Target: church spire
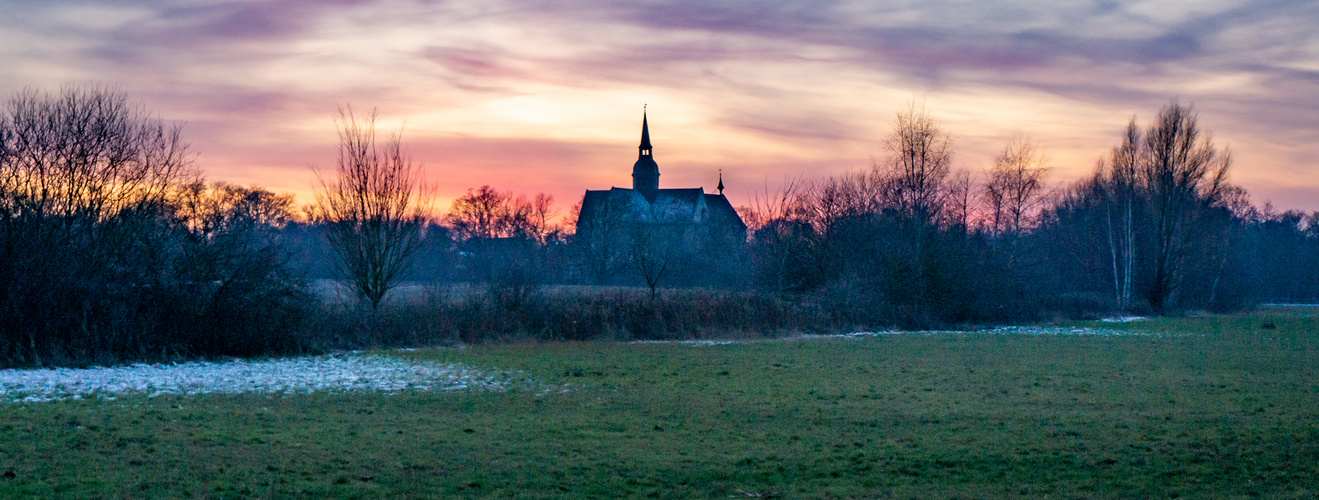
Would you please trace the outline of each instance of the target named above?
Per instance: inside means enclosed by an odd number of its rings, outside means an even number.
[[[655,196],[658,190],[658,182],[659,176],[658,167],[653,158],[653,153],[648,130],[648,118],[643,105],[643,121],[641,142],[639,146],[639,156],[634,166],[632,175],[633,179],[633,189],[639,192],[649,200],[653,202]]]
[[[641,141],[639,146],[640,154],[644,156],[650,156],[652,152],[652,147],[649,136],[647,118],[647,114],[645,109],[645,105],[643,105],[643,123]]]
[[[722,181],[722,169],[720,169],[719,172],[719,179],[717,187],[718,191],[721,196],[725,187]]]

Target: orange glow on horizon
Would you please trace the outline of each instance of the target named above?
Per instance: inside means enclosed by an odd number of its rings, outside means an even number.
[[[641,4],[558,1],[552,7],[499,0],[425,3],[372,0],[350,4],[300,2],[76,7],[36,2],[9,7],[0,25],[7,33],[0,89],[43,88],[98,81],[121,89],[163,119],[182,121],[201,168],[211,180],[261,185],[309,204],[315,179],[310,166],[331,167],[335,157],[335,109],[348,104],[360,115],[379,109],[378,133],[398,131],[436,189],[440,211],[468,189],[486,185],[520,194],[551,193],[564,213],[589,189],[630,186],[643,104],[648,104],[662,187],[714,187],[721,168],[730,201],[737,207],[787,178],[818,178],[870,167],[898,110],[914,100],[922,103],[955,139],[955,167],[979,173],[1012,135],[1026,134],[1052,158],[1049,182],[1060,187],[1091,173],[1134,115],[1143,127],[1171,98],[1194,104],[1219,147],[1230,146],[1235,162],[1233,178],[1260,204],[1271,199],[1278,208],[1319,209],[1319,127],[1308,104],[1319,101],[1319,92],[1305,72],[1319,67],[1319,51],[1312,42],[1313,16],[1304,6],[1203,5],[1185,9],[1118,3],[1101,13],[1087,6],[1008,1],[1018,15],[1002,17],[1000,7],[930,3],[897,8],[847,0],[787,13],[781,5],[708,4],[697,10],[661,1]],[[1234,22],[1196,22],[1227,16]]]

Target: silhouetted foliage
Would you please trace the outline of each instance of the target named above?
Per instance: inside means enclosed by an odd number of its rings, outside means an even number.
[[[1287,303],[1304,302],[1312,303],[1319,302],[1319,212],[1307,214],[1293,210],[1279,213],[1267,205],[1260,211],[1248,214],[1249,221],[1230,261],[1237,263],[1249,263],[1228,270],[1227,276],[1238,275],[1238,279],[1229,284],[1249,290],[1246,300]]]
[[[994,160],[984,190],[984,197],[986,208],[986,230],[993,236],[1013,240],[1022,233],[1033,228],[1044,205],[1045,176],[1048,169],[1046,156],[1027,137],[1019,136],[1010,141]]]
[[[465,195],[455,200],[445,221],[452,230],[461,254],[459,262],[469,280],[484,284],[488,293],[495,297],[498,303],[515,308],[526,302],[549,279],[545,265],[549,247],[561,243],[561,230],[550,222],[557,214],[553,207],[553,196],[539,194],[531,199],[508,192],[500,192],[486,185],[476,189],[469,189]]]
[[[288,217],[288,199],[262,190],[220,185],[209,186],[196,179],[191,157],[177,127],[169,127],[121,94],[98,87],[69,87],[54,95],[26,89],[6,101],[0,121],[0,316],[0,363],[22,365],[105,363],[126,359],[247,354],[296,350],[299,346],[281,332],[296,329],[307,301],[300,277],[288,272],[286,253],[273,231]]]
[[[377,145],[373,114],[361,121],[345,108],[338,117],[340,160],[332,178],[323,177],[309,220],[294,220],[291,197],[252,187],[207,183],[199,178],[177,127],[168,127],[115,91],[71,88],[54,95],[25,90],[11,97],[0,115],[0,316],[0,365],[109,363],[130,360],[281,353],[498,340],[668,339],[889,327],[922,328],[1136,312],[1166,314],[1199,309],[1229,311],[1264,301],[1319,301],[1319,215],[1252,207],[1245,190],[1227,183],[1230,158],[1200,130],[1194,109],[1173,101],[1142,131],[1134,119],[1092,175],[1056,190],[1046,184],[1047,157],[1024,136],[1011,139],[984,174],[952,170],[953,139],[922,107],[913,104],[897,114],[879,156],[868,170],[829,177],[792,179],[743,210],[750,238],[739,221],[703,219],[709,206],[666,199],[603,195],[581,221],[582,199],[558,226],[551,196],[521,196],[482,185],[456,200],[443,219],[424,218],[427,197],[397,133]],[[372,308],[348,307],[313,293],[307,275],[324,291],[345,285]],[[719,196],[721,217],[729,220],[727,200]]]
[[[1086,292],[1114,297],[1112,305],[1121,311],[1134,307],[1133,296],[1145,298],[1142,306],[1157,313],[1177,308],[1222,308],[1221,284],[1231,265],[1231,250],[1245,222],[1234,208],[1248,206],[1243,192],[1227,183],[1230,156],[1214,147],[1208,136],[1200,131],[1193,108],[1173,102],[1161,109],[1157,121],[1142,135],[1132,121],[1122,141],[1092,177],[1077,184],[1047,215],[1047,247],[1059,258],[1050,260],[1064,263],[1063,256],[1081,260],[1081,268],[1071,270],[1069,276],[1085,276]]]
[[[321,176],[312,216],[326,225],[326,236],[337,257],[340,269],[361,299],[376,309],[387,292],[401,280],[420,244],[420,233],[425,221],[424,212],[428,200],[422,187],[420,166],[413,164],[403,147],[400,133],[391,134],[384,145],[377,144],[375,129],[375,110],[362,120],[357,119],[350,108],[340,108],[337,120],[339,132],[338,163],[332,179]]]

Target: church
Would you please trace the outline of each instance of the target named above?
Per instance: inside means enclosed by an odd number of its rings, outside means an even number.
[[[648,118],[644,112],[638,160],[633,165],[632,175],[633,185],[631,189],[615,187],[608,190],[587,190],[583,198],[576,229],[579,236],[589,237],[591,233],[612,221],[630,224],[680,225],[706,229],[710,232],[738,235],[744,240],[747,227],[723,193],[724,187],[721,173],[716,194],[708,194],[701,188],[659,188],[660,173],[654,157],[648,126]]]
[[[746,241],[747,226],[723,193],[724,188],[721,172],[716,194],[706,193],[703,188],[659,188],[659,167],[654,158],[647,118],[644,110],[639,155],[632,169],[632,189],[615,187],[608,190],[586,190],[580,207],[574,240],[582,258],[598,283],[615,283],[629,275],[639,274],[652,288],[660,277],[665,276],[665,282],[689,285],[707,285],[727,280],[723,276],[738,262]]]

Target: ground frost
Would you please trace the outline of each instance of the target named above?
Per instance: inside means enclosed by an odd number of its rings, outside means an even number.
[[[634,341],[633,344],[651,344],[674,343],[684,345],[709,346],[752,343],[754,342],[852,338],[897,335],[972,335],[981,334],[1004,335],[1050,335],[1073,336],[1151,336],[1149,332],[1122,330],[1107,328],[1083,327],[1023,326],[1002,326],[977,330],[930,330],[908,331],[890,330],[853,332],[837,334],[808,334],[781,338],[750,340],[677,340],[673,341],[651,340]],[[1141,321],[1145,318],[1132,317],[1130,318],[1120,318],[1118,322]]]
[[[1030,326],[1002,326],[986,330],[985,333],[998,334],[1043,335],[1103,336],[1150,336],[1149,332],[1119,330],[1107,328],[1081,327],[1052,327]]]
[[[1099,320],[1100,322],[1111,323],[1126,323],[1130,322],[1143,321],[1147,318],[1140,316],[1121,316],[1119,317],[1115,317],[1103,318]]]
[[[176,364],[139,364],[128,366],[79,369],[60,368],[27,370],[0,370],[0,401],[33,402],[78,399],[94,395],[109,399],[122,394],[144,394],[150,396],[168,394],[307,393],[321,391],[362,391],[395,392],[407,390],[425,391],[506,390],[515,380],[507,373],[479,370],[459,365],[400,359],[382,355],[347,354],[251,361],[238,359],[222,362],[192,362]]]

